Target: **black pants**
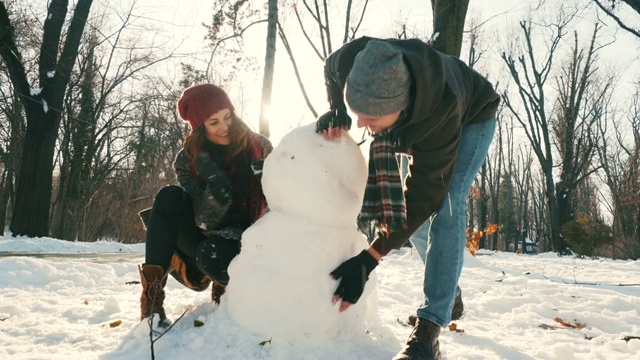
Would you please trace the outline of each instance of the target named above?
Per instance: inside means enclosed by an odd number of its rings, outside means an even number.
[[[240,241],[215,236],[206,238],[195,224],[192,201],[181,186],[169,185],[161,189],[156,196],[153,205],[147,224],[147,231],[145,251],[145,264],[161,266],[166,272],[169,268],[174,251],[179,251],[181,256],[190,268],[189,271],[198,271],[224,284],[228,282],[227,268],[230,262],[240,251]]]

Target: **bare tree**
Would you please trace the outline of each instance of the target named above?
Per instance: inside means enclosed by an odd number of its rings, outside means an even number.
[[[503,170],[504,154],[502,150],[502,145],[499,145],[498,150],[489,155],[481,168],[480,173],[481,200],[479,217],[480,221],[485,221],[489,224],[498,224],[500,215],[499,200],[499,192]],[[491,250],[498,248],[498,233],[496,232],[486,238],[482,238],[480,244]],[[504,125],[500,120],[497,124],[496,132],[497,138],[493,140],[498,144],[503,144],[503,129]],[[498,111],[497,117],[501,118],[502,106]]]
[[[482,166],[473,188],[467,199],[469,211],[469,228],[472,232],[475,228],[482,229],[496,222],[491,220],[493,215],[489,210],[489,205],[491,202],[491,198],[490,194],[494,194],[497,203],[498,188],[494,189],[487,189],[491,182],[487,180],[493,170],[490,167],[492,163],[486,159]],[[475,25],[475,19],[471,19],[471,29],[468,33],[469,48],[467,64],[470,68],[475,68],[486,51],[482,45],[481,36],[481,28]],[[495,238],[499,235],[496,233],[492,234],[484,234],[478,243],[479,248],[493,248],[493,246],[487,243],[487,237]],[[499,186],[499,181],[500,175],[497,174],[498,182],[494,185]],[[501,169],[495,169],[500,173]],[[493,220],[497,220],[497,215]]]
[[[502,57],[508,67],[517,89],[523,111],[512,101],[509,93],[505,92],[503,97],[505,104],[511,111],[523,128],[543,171],[545,182],[545,190],[551,224],[553,250],[557,252],[565,252],[565,247],[560,230],[561,226],[572,218],[574,214],[573,204],[571,196],[579,184],[595,170],[591,166],[597,140],[593,125],[602,115],[603,104],[610,91],[610,83],[605,80],[603,86],[592,86],[602,80],[597,77],[595,64],[597,51],[596,40],[599,27],[595,27],[588,50],[580,49],[576,35],[571,57],[561,70],[561,74],[555,78],[558,97],[552,109],[546,108],[550,98],[546,93],[546,82],[551,72],[554,55],[567,26],[575,14],[574,12],[552,25],[555,29],[552,35],[548,52],[545,59],[541,62],[536,61],[530,22],[521,22],[520,26],[524,34],[525,54],[518,56],[517,61],[509,54],[503,53]],[[560,169],[560,181],[555,184],[554,169],[557,165]],[[553,161],[556,154],[560,161]]]
[[[4,232],[6,225],[10,222],[15,200],[15,189],[17,185],[20,162],[26,129],[26,122],[24,118],[24,111],[20,100],[11,83],[9,69],[4,62],[0,61],[0,122],[3,126],[0,126],[0,233]],[[41,33],[37,26],[33,26],[32,11],[29,7],[15,1],[6,2],[7,9],[10,14],[14,33],[18,43],[26,50],[27,55],[22,59],[27,72],[31,72],[36,66],[37,60],[34,56],[34,52],[29,50],[39,47],[41,39]]]
[[[149,88],[140,86],[130,93],[122,90],[124,84],[142,83],[137,78],[146,70],[171,56],[172,52],[162,55],[163,51],[154,45],[147,45],[141,37],[144,32],[134,33],[134,3],[122,13],[116,13],[109,8],[91,21],[91,30],[86,33],[79,51],[78,64],[72,73],[65,99],[57,164],[59,172],[55,186],[51,227],[51,234],[58,238],[70,240],[81,239],[87,241],[96,240],[86,230],[93,221],[87,221],[85,215],[89,213],[93,197],[125,163],[134,149],[126,146],[128,138],[135,136],[135,132],[129,129],[136,127],[137,120],[131,116],[134,105],[153,95]],[[108,17],[114,15],[122,22],[106,21]]]
[[[563,251],[560,236],[553,170],[554,165],[550,121],[547,106],[546,83],[550,75],[554,58],[561,39],[565,36],[566,29],[575,14],[565,16],[564,12],[560,12],[560,17],[556,23],[544,26],[550,33],[550,38],[547,42],[547,53],[541,61],[537,59],[534,50],[532,31],[532,23],[528,21],[522,21],[518,24],[523,33],[523,53],[519,55],[503,52],[501,56],[508,68],[516,86],[516,94],[520,99],[520,106],[513,102],[509,91],[504,91],[502,96],[503,102],[523,128],[541,167],[545,181],[545,191],[552,223],[551,228],[555,251]]]
[[[509,172],[505,172],[502,176],[498,193],[498,205],[500,212],[499,211],[500,236],[499,236],[501,247],[505,250],[515,252],[516,250],[515,246],[517,242],[518,228],[516,217],[515,191],[513,184],[513,174]]]
[[[631,99],[629,109],[624,120],[616,119],[614,112],[608,112],[598,122],[598,128],[604,140],[608,139],[607,134],[611,137],[611,141],[604,141],[598,149],[603,171],[603,177],[611,196],[611,210],[613,217],[613,234],[614,242],[611,257],[639,259],[640,255],[640,90],[636,90]]]
[[[555,187],[558,210],[559,224],[561,226],[573,219],[576,214],[574,196],[580,184],[599,168],[592,162],[598,143],[598,133],[596,129],[596,124],[603,114],[608,97],[611,91],[611,79],[600,79],[596,65],[598,47],[596,43],[597,36],[600,26],[596,24],[589,46],[586,50],[580,49],[578,41],[578,34],[574,32],[574,45],[569,63],[563,67],[560,76],[556,77],[556,89],[559,95],[555,110],[555,115],[551,123],[560,160],[560,178]]]
[[[72,69],[75,63],[80,42],[93,0],[78,0],[69,27],[63,33],[68,7],[68,0],[53,0],[49,2],[47,18],[44,23],[42,42],[39,54],[39,67],[37,76],[38,86],[32,87],[15,40],[11,21],[4,2],[0,2],[0,55],[9,68],[11,81],[16,92],[25,109],[27,125],[14,211],[10,228],[14,235],[41,236],[48,236],[53,167],[53,157],[61,116],[64,95]]]
[[[333,44],[332,37],[337,27],[332,27],[330,23],[330,9],[328,0],[314,0],[312,5],[311,1],[301,0],[304,10],[300,10],[297,3],[292,8],[301,31],[307,42],[319,59],[324,61],[333,51]],[[346,4],[344,23],[340,45],[355,39],[367,9],[369,0],[365,0],[360,7],[360,12],[358,17],[354,17],[352,13],[355,7],[352,0],[348,0]],[[281,23],[279,26],[279,36],[287,52],[295,72],[298,84],[307,105],[312,114],[317,118],[317,112],[312,105],[309,99],[294,56],[293,49],[289,41]],[[311,32],[316,32],[319,41],[319,45],[317,39],[312,37]],[[312,21],[304,22],[305,15],[311,17]]]
[[[17,177],[17,170],[21,153],[21,149],[19,145],[23,143],[25,132],[25,128],[22,116],[22,108],[20,102],[15,94],[8,94],[4,92],[4,89],[0,88],[0,95],[3,99],[0,103],[0,114],[4,115],[6,126],[2,126],[2,145],[0,145],[0,234],[3,234],[9,213],[12,208],[15,201],[15,180]]]
[[[262,23],[269,21],[261,15],[260,11],[253,8],[251,2],[247,0],[236,0],[232,1],[224,0],[215,0],[213,4],[214,13],[210,24],[204,24],[208,31],[207,37],[211,51],[211,55],[204,73],[209,81],[216,77],[220,77],[224,83],[234,79],[236,73],[246,72],[253,65],[253,59],[248,58],[243,51],[244,44],[243,40],[243,36],[246,31],[256,25]],[[216,59],[225,59],[223,66],[215,66]],[[224,73],[212,74],[215,69],[220,69],[225,68]]]

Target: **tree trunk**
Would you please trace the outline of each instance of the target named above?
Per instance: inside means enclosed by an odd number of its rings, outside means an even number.
[[[435,49],[452,56],[459,57],[460,55],[465,21],[469,0],[431,0],[433,17],[433,34],[438,34],[433,42],[433,45]]]
[[[27,125],[16,195],[16,200],[10,228],[14,236],[23,235],[38,237],[49,235],[50,211],[52,188],[53,160],[63,104],[64,94],[68,84],[71,72],[76,60],[81,39],[93,0],[78,0],[70,23],[66,32],[61,30],[65,23],[68,4],[68,0],[51,0],[49,4],[47,17],[44,23],[43,39],[38,60],[38,76],[40,91],[31,91],[24,65],[20,56],[6,8],[0,1],[0,54],[10,70],[10,77],[14,88],[24,106],[27,119]],[[67,34],[61,52],[60,50],[63,34]]]
[[[558,206],[559,226],[561,229],[563,225],[574,219],[573,208],[573,203],[571,191],[560,184],[557,184],[556,191],[556,195]]]
[[[53,111],[44,112],[41,105],[29,104],[27,113],[29,118],[24,145],[22,151],[22,158],[17,185],[16,200],[10,229],[14,236],[25,235],[32,237],[48,236],[49,224],[49,209],[51,202],[52,187],[53,157],[60,115]]]
[[[0,183],[0,236],[4,236],[4,231],[6,223],[6,219],[7,211],[9,207],[9,195],[10,197],[9,189],[9,185],[12,180],[9,176],[9,170],[5,169],[2,173],[2,179]]]
[[[18,166],[21,155],[21,147],[23,142],[25,129],[24,120],[22,117],[22,108],[18,97],[14,95],[12,100],[4,99],[7,103],[12,102],[5,115],[9,124],[10,134],[9,143],[5,152],[1,160],[4,166],[3,180],[1,185],[0,200],[0,233],[3,234],[8,220],[8,216],[14,207],[15,199],[15,187],[17,182]]]
[[[551,172],[551,168],[550,166],[545,170],[546,192],[546,197],[549,210],[549,217],[551,236],[552,252],[560,253],[564,251],[564,242],[560,230],[558,203],[555,194],[555,185],[553,181],[553,176]]]
[[[481,167],[481,178],[480,191],[479,204],[477,205],[479,209],[479,227],[483,228],[483,223],[486,227],[486,223],[488,219],[488,208],[487,203],[488,197],[486,189],[487,165],[486,160]],[[479,248],[485,248],[493,250],[492,245],[489,240],[486,234],[479,240]],[[488,240],[490,242],[487,244]]]
[[[264,70],[262,94],[261,105],[261,110],[259,124],[259,132],[267,138],[270,136],[269,121],[267,114],[268,113],[267,109],[271,106],[271,100],[275,60],[278,14],[277,0],[269,0],[268,20],[267,31],[266,45],[265,66]]]

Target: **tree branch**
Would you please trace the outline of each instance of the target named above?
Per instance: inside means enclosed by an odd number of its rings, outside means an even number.
[[[611,11],[601,4],[600,0],[593,0],[599,8],[615,21],[621,28],[631,33],[640,39],[640,31],[629,27],[624,24],[621,19],[617,16]],[[640,2],[636,1],[637,2],[622,0],[637,11],[635,12],[640,12]]]
[[[258,20],[253,22],[249,24],[238,32],[234,32],[233,34],[223,38],[219,39],[212,50],[211,55],[209,61],[207,65],[206,72],[208,74],[212,64],[215,53],[218,47],[224,42],[231,39],[237,38],[242,36],[244,32],[254,25],[268,21],[267,19]]]
[[[356,34],[362,23],[368,4],[368,2],[370,1],[366,0],[357,25],[352,29],[351,40],[355,39]]]
[[[0,1],[0,55],[6,64],[8,69],[11,82],[17,95],[24,101],[33,100],[29,90],[30,86],[27,80],[26,73],[19,50],[17,48],[14,35],[14,29],[10,21],[8,13],[4,2]]]
[[[314,51],[321,60],[325,59],[323,56],[314,44],[313,42],[310,38],[304,26],[299,13],[296,6],[295,8],[294,6],[294,12],[298,21],[300,27],[304,36]]]
[[[55,0],[50,3],[46,19],[44,23],[43,38],[40,50],[39,63],[39,75],[40,87],[47,92],[54,92],[51,86],[54,82],[53,78],[47,76],[48,72],[56,70],[57,58],[62,31],[67,11],[68,4],[68,0]]]
[[[70,75],[76,60],[80,43],[88,17],[89,12],[92,4],[92,0],[78,0],[67,34],[65,42],[56,71],[55,82],[53,89],[52,100],[52,104],[56,104],[61,103],[64,95],[64,90],[69,81]],[[59,102],[55,101],[59,98]]]
[[[278,33],[281,40],[288,54],[294,70],[299,87],[300,88],[306,103],[308,107],[311,111],[313,115],[317,118],[317,113],[314,108],[309,99],[303,84],[301,78],[298,68],[289,43],[283,30],[280,23],[278,21]]]

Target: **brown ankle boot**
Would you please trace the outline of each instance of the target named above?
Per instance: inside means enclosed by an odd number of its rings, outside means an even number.
[[[226,285],[222,284],[217,281],[213,279],[211,279],[212,291],[212,299],[216,304],[220,304],[221,296],[225,293],[226,289]]]
[[[415,326],[405,346],[392,360],[433,360],[442,358],[439,349],[439,342],[438,338],[440,333],[440,327],[437,325],[425,319],[418,318]]]
[[[164,289],[167,279],[167,275],[161,266],[155,265],[141,265],[139,269],[142,287],[142,292],[140,300],[141,314],[141,320],[151,316],[155,313],[159,314],[160,319],[158,323],[160,327],[167,327],[172,323],[167,319],[163,305],[165,294]]]

